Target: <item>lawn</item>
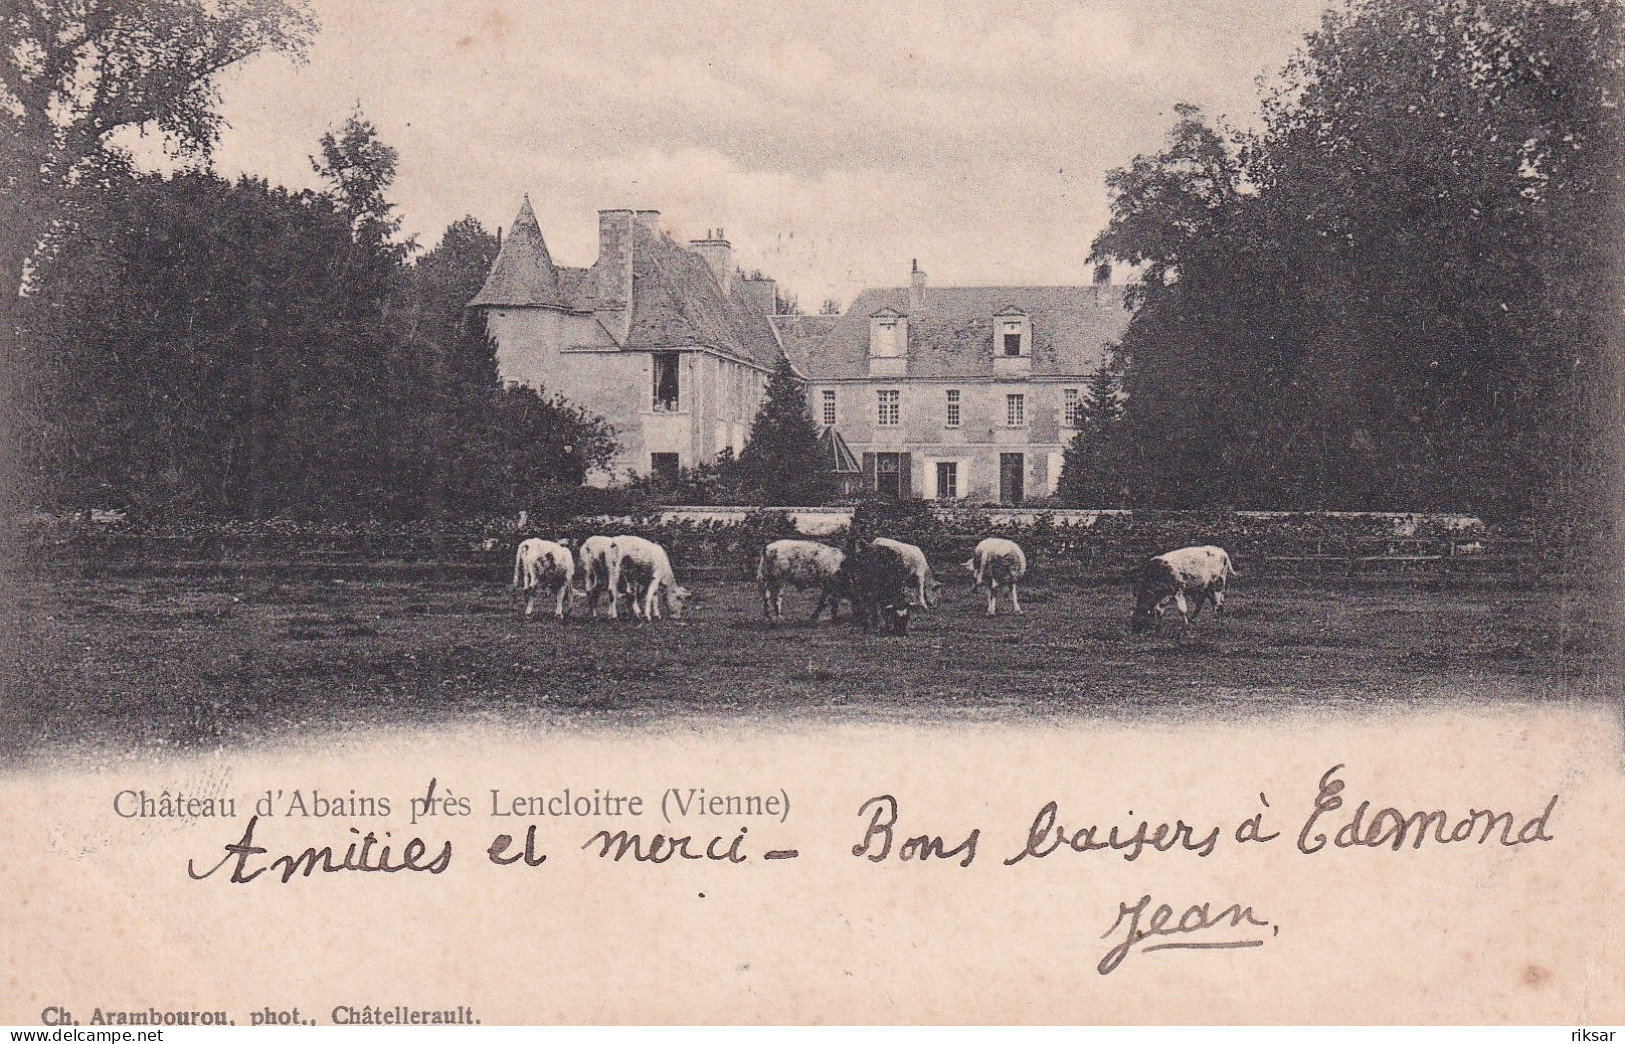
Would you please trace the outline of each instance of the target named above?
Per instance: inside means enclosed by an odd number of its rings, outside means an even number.
[[[159,567],[100,578],[36,575],[7,577],[0,757],[15,763],[68,742],[124,751],[244,745],[325,730],[476,719],[549,728],[632,727],[708,720],[791,721],[886,719],[932,722],[1029,717],[1137,717],[1466,698],[1548,700],[1619,691],[1613,646],[1600,600],[1579,590],[1499,588],[1482,581],[1319,582],[1278,579],[1236,581],[1222,622],[1205,614],[1187,636],[1172,617],[1155,637],[1129,636],[1130,591],[1052,574],[1023,590],[1024,615],[985,618],[983,598],[951,585],[935,612],[917,613],[907,637],[870,636],[844,623],[805,623],[816,594],[785,595],[793,622],[767,627],[752,584],[736,580],[697,583],[699,611],[686,620],[642,624],[576,615],[562,625],[541,613],[527,620],[499,573],[455,579],[366,567],[317,576],[290,569],[214,575]]]

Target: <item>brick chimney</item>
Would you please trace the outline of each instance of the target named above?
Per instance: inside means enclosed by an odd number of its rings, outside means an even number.
[[[624,311],[629,305],[632,266],[633,230],[636,213],[629,209],[599,210],[599,249],[594,290],[598,308],[607,311]]]
[[[705,239],[690,241],[690,249],[701,256],[710,268],[717,283],[725,295],[730,292],[734,269],[731,247],[722,228],[708,231]]]
[[[919,268],[917,259],[913,259],[911,265],[909,300],[911,314],[918,314],[924,310],[924,302],[926,282],[926,273]]]
[[[635,215],[636,221],[652,233],[660,234],[659,220],[661,211],[655,210],[636,210]]]
[[[775,315],[776,299],[776,281],[769,278],[744,279],[742,284],[753,306],[764,315]]]

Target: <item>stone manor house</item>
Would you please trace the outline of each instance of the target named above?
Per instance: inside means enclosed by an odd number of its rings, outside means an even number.
[[[617,430],[621,452],[605,480],[695,466],[741,451],[773,370],[784,355],[803,377],[828,460],[848,492],[860,486],[900,496],[1012,503],[1054,492],[1063,451],[1078,425],[1087,380],[1129,322],[1122,291],[1101,268],[1090,285],[1026,287],[930,287],[916,264],[906,286],[865,290],[839,316],[775,316],[775,282],[741,277],[721,229],[683,246],[661,229],[658,211],[600,210],[598,257],[587,269],[555,265],[527,198],[502,244],[485,285],[469,306],[481,310],[496,344],[500,379],[558,392],[603,416]]]

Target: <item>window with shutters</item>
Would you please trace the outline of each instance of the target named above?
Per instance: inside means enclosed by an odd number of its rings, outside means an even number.
[[[1026,426],[1025,407],[1025,395],[1021,393],[1014,393],[1006,395],[1007,405],[1007,427],[1022,427]]]
[[[896,426],[900,424],[900,390],[879,390],[877,394],[877,426]]]
[[[961,423],[961,392],[957,389],[946,390],[946,414],[945,423],[948,428],[958,428]]]
[[[825,427],[833,427],[836,423],[836,392],[832,390],[825,390],[821,392],[822,410],[822,422]]]

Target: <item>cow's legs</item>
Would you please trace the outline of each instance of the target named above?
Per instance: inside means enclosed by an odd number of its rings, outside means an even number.
[[[1023,611],[1020,605],[1017,590],[1017,585],[1016,581],[1011,581],[1010,586],[1010,593],[1011,601],[1014,613],[1022,615]]]
[[[556,619],[561,621],[565,619],[568,605],[568,596],[571,586],[568,581],[564,581],[559,584],[556,598],[555,615]]]
[[[997,585],[995,581],[989,580],[986,586],[987,598],[987,616],[991,617],[996,615],[996,595]]]
[[[525,614],[527,618],[533,615],[535,599],[535,588],[527,588],[524,593],[526,597]]]
[[[770,584],[764,580],[759,585],[759,594],[761,598],[764,618],[773,623],[773,607],[774,603],[773,594]]]

